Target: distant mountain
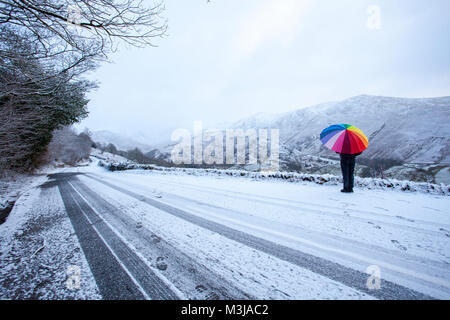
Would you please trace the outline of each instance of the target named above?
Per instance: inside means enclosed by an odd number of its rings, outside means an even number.
[[[247,118],[242,119],[237,122],[232,124],[230,128],[265,128],[270,127],[274,123],[284,116],[288,115],[288,113],[280,114],[275,114],[265,113],[259,112],[261,113],[256,113],[256,114]]]
[[[92,133],[92,141],[103,144],[107,144],[111,143],[115,145],[117,149],[124,151],[131,150],[129,149],[139,148],[142,152],[147,152],[154,149],[154,147],[144,144],[124,135],[119,134],[108,131],[102,130],[104,131],[96,131]]]
[[[364,152],[362,157],[371,159],[378,158],[399,160],[410,163],[421,163],[450,164],[450,97],[414,99],[361,95],[341,101],[325,103],[278,115],[272,115],[260,113],[235,123],[232,128],[248,129],[253,128],[280,128],[280,157],[282,168],[289,168],[304,167],[305,159],[310,159],[309,154],[321,158],[336,158],[336,154],[322,146],[319,137],[322,130],[330,125],[338,123],[345,123],[354,125],[362,130],[368,136],[370,143],[369,148]],[[170,145],[153,151],[149,154],[158,159],[170,160]]]
[[[450,97],[414,99],[361,95],[342,101],[321,104],[274,117],[272,122],[260,114],[235,123],[234,128],[263,128],[267,127],[280,129],[280,144],[283,150],[282,158],[289,161],[289,156],[293,156],[292,161],[296,160],[294,155],[316,155],[326,157],[334,157],[335,153],[323,147],[319,139],[320,133],[323,129],[333,124],[342,123],[352,124],[359,128],[368,136],[370,143],[369,148],[362,154],[367,158],[374,158],[395,159],[412,163],[450,163]]]

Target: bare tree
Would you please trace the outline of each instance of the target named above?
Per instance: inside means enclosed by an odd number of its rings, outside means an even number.
[[[103,148],[103,151],[110,153],[114,155],[117,155],[118,154],[118,150],[114,144],[110,143]]]
[[[23,84],[15,86],[13,91],[6,95],[0,96],[0,168],[25,169],[31,168],[41,153],[45,152],[47,145],[52,138],[52,132],[62,126],[71,125],[87,116],[87,100],[84,94],[94,85],[86,81],[65,81],[63,74],[59,77],[36,83]],[[10,69],[14,74],[2,73],[1,77],[20,78],[20,68]],[[28,66],[24,60],[23,69],[34,68],[38,71],[44,72],[38,64]]]
[[[54,161],[70,165],[74,165],[78,162],[89,158],[92,142],[87,135],[81,134],[78,135],[71,127],[64,127],[64,128],[57,130],[53,133],[53,138],[48,147],[46,158],[46,160],[51,162]]]
[[[139,47],[154,45],[153,39],[164,35],[167,28],[167,22],[160,16],[165,6],[160,2],[146,7],[141,0],[28,0],[0,0],[0,24],[3,28],[0,38],[0,43],[10,35],[4,33],[6,28],[25,39],[35,48],[34,52],[16,54],[0,50],[0,55],[12,59],[16,57],[46,60],[50,61],[59,72],[66,72],[81,66],[85,61],[106,59],[109,53],[116,50],[119,43],[124,43]]]
[[[95,83],[84,80],[81,76],[87,71],[95,69],[99,62],[107,60],[110,53],[116,50],[121,43],[139,47],[154,45],[153,38],[164,36],[168,23],[160,16],[165,7],[161,2],[148,6],[140,0],[0,0],[0,167],[24,168],[32,166],[36,158],[45,151],[54,131],[79,121],[87,115],[87,105],[86,92],[95,87]]]

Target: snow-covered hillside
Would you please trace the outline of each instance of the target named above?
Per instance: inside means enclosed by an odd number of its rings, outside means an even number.
[[[92,140],[98,143],[105,144],[105,145],[110,143],[114,144],[119,150],[127,151],[136,148],[136,147],[140,149],[144,152],[147,152],[153,149],[153,147],[142,143],[133,138],[123,135],[104,130],[100,131],[96,131],[92,132]]]
[[[395,167],[385,175],[390,178],[438,183],[450,183],[445,170],[450,164],[450,97],[414,99],[361,95],[338,102],[329,102],[281,114],[269,114],[259,113],[251,117],[240,120],[229,127],[234,129],[273,128],[280,130],[280,168],[284,170],[325,174],[338,174],[340,170],[339,164],[332,161],[337,155],[323,146],[319,140],[320,132],[330,125],[337,123],[348,123],[359,127],[369,137],[370,145],[361,158],[399,160],[406,165]],[[171,152],[176,142],[168,143],[161,147],[151,149],[150,147],[141,145],[137,141],[106,132],[96,132],[93,136],[94,141],[114,143],[119,149],[125,150],[137,147],[141,148],[149,158],[159,161],[171,162]],[[359,164],[357,174],[363,170],[364,166]],[[249,169],[245,166],[237,166],[236,169]]]
[[[40,187],[30,189],[18,200],[6,222],[0,226],[0,299],[211,299],[236,300],[257,299],[445,299],[450,298],[449,249],[450,229],[449,196],[435,193],[391,191],[358,186],[353,194],[343,194],[332,180],[322,185],[318,176],[315,183],[307,182],[291,183],[289,179],[272,179],[259,173],[239,172],[229,175],[205,170],[179,169],[109,172],[97,165],[98,157],[93,157],[89,165],[75,168],[58,168],[49,176],[41,176]],[[80,287],[73,291],[72,277],[77,269],[81,275]],[[242,175],[255,174],[252,180]],[[291,178],[308,178],[297,174]]]
[[[240,121],[235,124],[234,128],[263,128],[268,127],[280,129],[280,142],[285,151],[282,156],[288,161],[289,153],[296,150],[301,154],[310,155],[334,156],[334,153],[324,148],[319,139],[320,132],[330,125],[337,123],[348,123],[359,127],[369,138],[370,144],[363,156],[373,158],[397,159],[405,162],[424,163],[450,163],[450,157],[450,104],[450,97],[419,99],[384,97],[377,96],[361,95],[343,101],[320,104],[278,116],[274,116],[272,121],[260,114]]]
[[[373,158],[394,159],[409,163],[450,163],[450,107],[450,97],[414,99],[361,95],[343,101],[325,103],[277,115],[259,113],[251,117],[237,121],[231,128],[238,129],[263,128],[276,128],[280,129],[281,161],[290,164],[294,164],[302,161],[304,155],[311,155],[327,157],[336,157],[334,153],[323,147],[319,139],[320,133],[324,128],[336,123],[348,123],[359,127],[369,138],[370,143],[369,147],[364,153],[364,157]],[[166,148],[152,151],[160,159],[170,160],[170,152]]]

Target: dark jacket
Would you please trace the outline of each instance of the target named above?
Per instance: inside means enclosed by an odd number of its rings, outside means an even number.
[[[341,153],[340,156],[340,161],[341,169],[343,177],[343,183],[344,187],[342,191],[345,192],[352,192],[353,190],[354,182],[354,178],[355,160],[356,156],[360,155],[362,153],[352,154],[345,154]]]
[[[341,160],[346,161],[351,161],[355,159],[356,157],[357,156],[361,154],[362,152],[361,153],[353,154],[348,154],[340,153],[340,156]]]

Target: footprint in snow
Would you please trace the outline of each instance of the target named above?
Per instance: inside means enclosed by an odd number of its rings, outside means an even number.
[[[220,298],[220,297],[216,292],[212,291],[208,292],[209,291],[208,288],[202,285],[199,285],[195,287],[195,290],[200,293],[204,294],[204,300],[219,300]]]
[[[381,226],[377,225],[374,223],[370,221],[367,222],[367,223],[372,225],[375,227],[373,228],[380,229],[381,229]]]
[[[438,212],[441,212],[441,210],[429,207],[425,206],[424,206],[421,208],[428,209]]]
[[[200,293],[207,291],[207,288],[206,287],[202,285],[199,285],[195,287],[196,291]]]
[[[407,249],[407,248],[399,243],[399,241],[395,240],[391,240],[391,241],[395,246],[401,250],[406,251]]]
[[[158,236],[153,234],[152,236],[151,234],[151,236],[153,243],[159,243],[161,240],[162,239]]]
[[[415,220],[406,218],[402,216],[396,216],[397,218],[411,222],[415,222]]]
[[[158,257],[156,261],[156,267],[160,270],[164,271],[166,270],[168,266],[164,261],[165,260],[164,257]]]
[[[367,223],[373,225],[374,228],[376,229],[380,229],[382,228],[378,225],[377,225],[371,221],[367,221]]]

